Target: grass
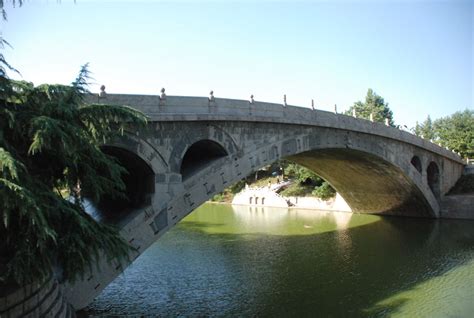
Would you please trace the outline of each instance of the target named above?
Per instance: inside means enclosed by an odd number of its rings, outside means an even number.
[[[289,186],[285,189],[280,192],[279,194],[283,196],[298,196],[302,197],[307,196],[313,196],[312,191],[314,190],[314,186],[310,185],[303,185],[298,182],[295,182]]]

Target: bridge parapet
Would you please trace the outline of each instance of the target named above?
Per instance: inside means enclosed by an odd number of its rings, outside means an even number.
[[[162,103],[159,95],[108,94],[102,98],[97,95],[90,95],[87,101],[93,103],[100,103],[116,105],[126,105],[141,111],[152,121],[226,121],[268,122],[314,126],[341,129],[370,134],[405,142],[445,157],[459,163],[465,164],[459,155],[434,143],[397,128],[386,126],[385,124],[341,114],[298,106],[294,106],[265,102],[218,98],[211,100],[206,97],[168,96]]]

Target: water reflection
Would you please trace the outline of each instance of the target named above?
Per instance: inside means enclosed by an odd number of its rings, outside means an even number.
[[[349,223],[352,217],[352,213],[346,212],[333,212],[335,213],[330,213],[334,220],[335,220],[336,226],[337,229],[340,230],[348,228]]]
[[[88,314],[100,316],[134,315],[155,316],[259,316],[277,317],[286,316],[312,316],[355,317],[400,315],[419,317],[447,316],[464,317],[472,308],[474,277],[474,222],[462,221],[383,218],[377,216],[304,210],[259,209],[249,210],[220,205],[205,205],[184,219],[180,224],[165,235],[143,255],[92,304]]]
[[[250,226],[260,228],[267,228],[277,226],[283,222],[285,222],[285,220],[288,216],[288,209],[280,208],[263,207],[259,207],[236,205],[232,205],[231,207],[234,214],[240,223],[245,225],[246,227]]]
[[[270,233],[276,235],[306,235],[346,229],[350,227],[362,226],[374,222],[379,221],[380,217],[372,215],[357,220],[351,224],[353,214],[349,212],[335,212],[316,210],[288,208],[264,207],[257,207],[234,205],[229,207],[233,212],[237,221],[230,233],[238,233],[244,231]],[[206,223],[201,217],[200,221],[204,227],[208,224],[212,227],[212,222]],[[189,218],[194,219],[191,215]]]

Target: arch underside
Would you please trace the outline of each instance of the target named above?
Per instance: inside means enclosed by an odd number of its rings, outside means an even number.
[[[216,142],[208,139],[204,139],[194,143],[188,148],[181,161],[180,170],[181,175],[183,180],[188,178],[200,170],[209,165],[214,161],[220,158],[224,157],[228,155],[228,153],[223,146]]]
[[[312,170],[330,183],[341,195],[355,213],[373,213],[389,215],[398,215],[418,217],[431,217],[435,215],[423,194],[411,180],[400,169],[388,162],[376,156],[364,152],[347,149],[323,149],[309,151],[287,157],[287,158]]]
[[[121,176],[125,186],[124,193],[124,197],[111,196],[104,194],[99,202],[88,201],[88,211],[92,216],[98,220],[110,223],[118,223],[130,216],[132,211],[139,211],[144,207],[151,205],[151,198],[155,191],[154,186],[154,172],[148,164],[136,154],[126,149],[115,146],[104,146],[100,149],[106,154],[112,157],[126,170]]]

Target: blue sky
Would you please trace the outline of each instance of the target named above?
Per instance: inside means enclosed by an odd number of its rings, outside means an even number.
[[[356,101],[363,100],[368,88],[372,88],[388,102],[398,124],[414,126],[416,121],[423,121],[428,114],[434,119],[474,106],[474,0],[430,1],[426,0],[410,1],[231,1],[100,1],[84,0],[55,2],[38,0],[28,2],[20,8],[5,4],[9,20],[1,24],[2,35],[14,48],[3,51],[7,60],[21,72],[22,78],[35,83],[70,83],[75,77],[81,65],[88,62],[96,84],[90,86],[92,91],[98,91],[98,86],[104,84],[108,93],[156,94],[164,86],[170,95],[207,96],[211,88],[217,97],[247,99],[252,93],[258,101],[281,102],[285,93],[289,104],[309,107],[311,99],[315,100],[316,108],[332,110],[337,103],[339,111],[346,109]]]

